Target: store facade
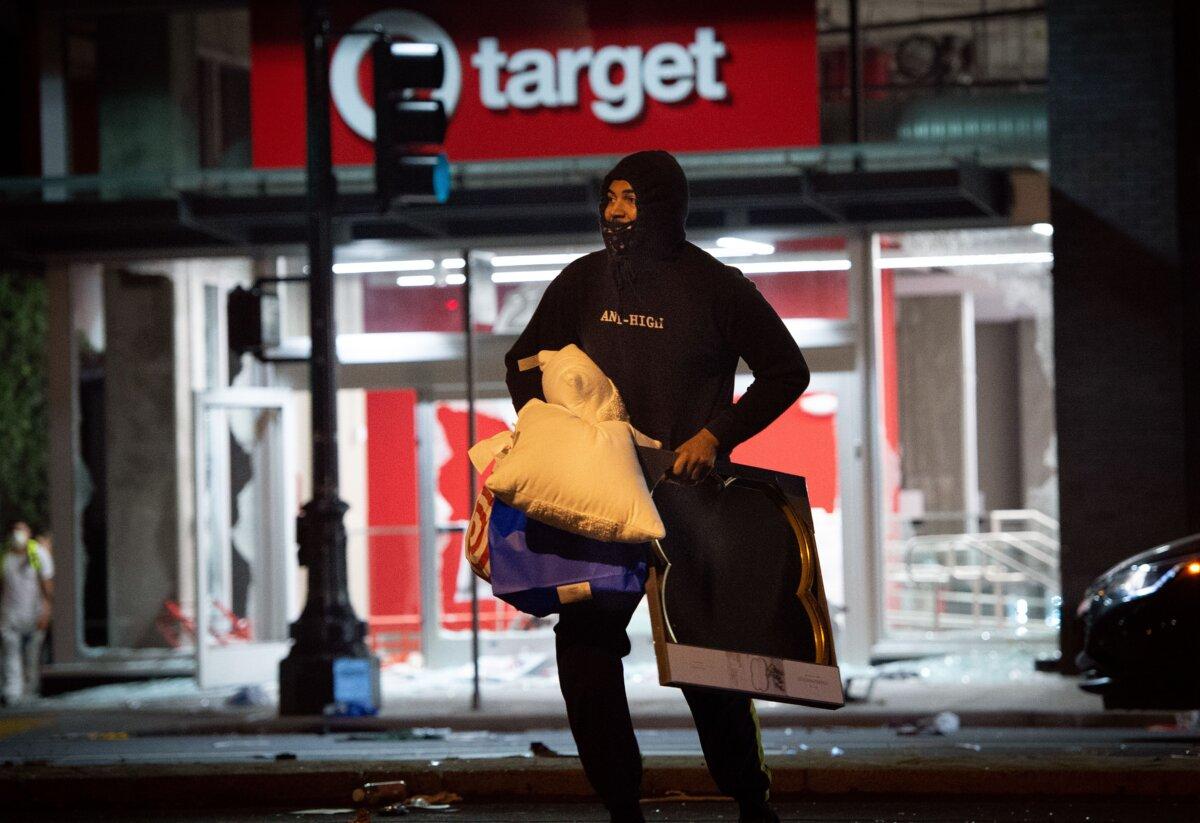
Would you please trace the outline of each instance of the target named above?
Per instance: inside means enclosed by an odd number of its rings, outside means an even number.
[[[750,276],[789,327],[813,368],[810,390],[772,426],[734,451],[734,460],[807,477],[841,659],[859,663],[903,645],[1054,636],[1057,588],[1048,240],[1041,174],[1007,146],[822,146],[817,4],[763,2],[737,11],[701,4],[615,14],[600,3],[548,3],[516,22],[498,9],[448,14],[431,4],[338,6],[338,27],[437,39],[458,60],[439,93],[454,114],[446,148],[455,162],[456,194],[449,205],[374,214],[364,168],[372,155],[363,34],[342,37],[331,63],[335,153],[347,211],[336,251],[342,497],[348,502],[350,596],[384,658],[450,666],[470,660],[470,580],[460,545],[470,514],[467,397],[475,398],[475,438],[483,438],[516,420],[504,386],[502,356],[563,264],[596,248],[596,183],[616,155],[661,146],[678,152],[693,184],[689,239]],[[57,256],[49,270],[56,337],[51,353],[57,448],[52,481],[55,532],[68,536],[55,635],[56,666],[199,669],[206,684],[270,677],[304,594],[294,546],[294,510],[309,498],[307,368],[307,298],[303,278],[297,198],[287,170],[303,162],[303,66],[297,24],[274,3],[249,5],[252,168],[245,179],[266,192],[256,198],[225,189],[193,202],[192,223],[230,242],[200,253],[149,248]],[[264,361],[229,350],[227,294],[257,280],[278,295],[279,344]],[[485,655],[551,650],[550,626],[492,599],[480,585],[480,625]],[[649,654],[649,627],[640,615],[633,625],[636,653]]]

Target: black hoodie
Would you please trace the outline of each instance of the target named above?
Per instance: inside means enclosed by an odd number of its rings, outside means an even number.
[[[601,217],[608,185],[615,180],[627,180],[637,196],[637,219],[623,251],[602,250],[571,262],[548,287],[529,324],[506,355],[507,385],[518,411],[533,397],[542,398],[540,370],[519,371],[517,362],[542,350],[555,350],[574,343],[584,350],[617,386],[635,427],[673,450],[705,427],[718,439],[718,451],[723,455],[767,426],[801,395],[810,380],[805,359],[784,324],[750,279],[683,239],[688,201],[686,177],[676,160],[665,151],[639,152],[622,159],[606,177],[601,190]],[[739,402],[733,403],[734,377],[740,357],[750,367],[755,379]]]

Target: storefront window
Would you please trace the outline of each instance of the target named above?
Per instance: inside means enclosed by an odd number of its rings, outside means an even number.
[[[887,445],[887,476],[884,615],[889,637],[901,640],[1007,638],[1045,641],[1057,636],[1059,609],[1057,494],[1054,420],[1049,225],[1030,228],[896,234],[888,237],[882,263],[895,285],[895,303],[884,329],[885,344],[895,351],[894,387],[886,389],[896,407]]]
[[[470,512],[467,415],[463,345],[466,275],[472,276],[470,317],[475,349],[476,441],[516,424],[504,381],[503,354],[528,322],[550,282],[573,260],[600,247],[596,244],[472,249],[456,257],[447,251],[406,251],[381,244],[348,248],[338,257],[339,297],[361,307],[361,331],[349,317],[340,329],[339,347],[352,362],[360,350],[373,362],[391,359],[411,364],[395,386],[366,391],[367,506],[371,514],[366,528],[371,624],[380,648],[403,657],[428,642],[454,644],[471,630],[470,573],[462,554],[462,537]],[[699,246],[748,275],[804,345],[830,345],[829,333],[812,333],[821,323],[846,324],[849,316],[848,261],[844,239],[759,235],[696,237]],[[809,476],[835,603],[841,603],[841,499],[839,494],[838,397],[840,382],[819,376],[812,391],[774,426],[741,448],[734,459]],[[479,583],[480,627],[488,636],[507,636],[545,627],[492,597],[487,585]],[[409,512],[378,519],[376,511],[397,506],[407,498]],[[416,465],[414,481],[396,479]],[[648,630],[647,620],[635,620],[633,631]],[[435,608],[417,601],[436,597]],[[739,395],[751,377],[739,378]],[[436,629],[420,621],[437,619]],[[433,503],[420,502],[430,492]]]
[[[81,452],[89,478],[83,508],[85,639],[93,646],[195,648],[185,626],[203,599],[228,619],[273,629],[253,642],[278,640],[289,615],[265,612],[259,585],[274,585],[296,604],[303,602],[303,575],[270,564],[294,556],[294,542],[281,530],[259,541],[264,495],[287,491],[271,524],[288,523],[311,495],[305,363],[262,364],[224,352],[223,303],[229,288],[252,279],[249,260],[232,269],[208,262],[177,261],[93,271],[75,287],[80,366]],[[880,237],[883,504],[881,597],[886,640],[1047,638],[1057,629],[1057,544],[1048,238],[1045,227],[893,234]],[[514,425],[517,415],[508,396],[503,358],[555,276],[589,245],[415,249],[395,244],[340,248],[337,258],[340,492],[347,504],[349,592],[381,659],[442,665],[469,662],[472,576],[463,556],[463,538],[482,478],[474,476],[466,453],[474,443]],[[795,405],[733,453],[734,461],[806,477],[828,598],[840,633],[856,615],[845,575],[860,551],[859,526],[868,513],[860,446],[865,428],[862,375],[858,372],[853,250],[845,238],[759,232],[694,239],[748,275],[792,331],[812,366],[812,384]],[[490,586],[475,585],[484,651],[527,647],[549,655],[548,621],[531,619],[491,596]],[[179,380],[227,409],[193,426],[223,425],[192,458],[216,463],[189,464],[161,404],[177,404]],[[303,355],[307,346],[307,293],[302,283],[279,286],[281,355]],[[222,501],[223,530],[192,533],[182,508],[188,499]],[[163,312],[183,293],[196,338],[180,349]],[[145,566],[136,597],[112,582],[113,564]],[[268,439],[286,437],[289,468],[272,462]],[[171,471],[133,476],[127,458],[172,467]],[[279,258],[272,267],[280,277],[302,273],[304,260]],[[195,598],[196,560],[206,563],[208,590]],[[163,383],[157,386],[146,358],[166,358]],[[630,626],[637,645],[650,632],[643,613]],[[743,369],[735,381],[735,397],[745,392],[753,376]],[[169,335],[171,342],[147,349],[146,336]],[[473,369],[467,371],[467,322],[472,332]],[[468,425],[468,397],[475,403],[474,432]],[[118,335],[107,334],[115,312],[121,321]]]
[[[379,243],[353,245],[339,251],[337,281],[343,314],[338,333],[345,377],[356,367],[393,362],[392,372],[372,371],[361,422],[366,432],[359,446],[352,437],[341,445],[359,455],[351,460],[366,477],[363,505],[368,515],[351,530],[351,549],[364,555],[369,620],[377,649],[388,658],[409,659],[414,651],[439,660],[460,660],[471,628],[471,573],[463,558],[463,535],[474,503],[469,490],[467,379],[464,359],[465,277],[472,277],[469,309],[474,349],[475,441],[515,425],[516,415],[504,382],[503,354],[527,324],[549,284],[573,260],[600,247],[596,244],[472,249],[468,251],[416,250]],[[844,239],[758,235],[697,237],[697,245],[748,274],[804,346],[847,345],[849,337],[828,334],[820,324],[846,325],[849,317],[848,262]],[[850,449],[838,446],[838,396],[849,378],[818,375],[811,392],[774,426],[741,448],[734,459],[809,476],[824,554],[830,567],[831,599],[841,603],[841,500],[837,479]],[[489,586],[478,583],[479,625],[487,638],[515,637],[547,628],[552,621],[534,620],[492,597]],[[632,633],[650,634],[643,614],[634,620]],[[738,394],[748,385],[750,374],[739,378]]]
[[[873,142],[947,142],[978,140],[1013,145],[1046,140],[1045,93],[1048,55],[1044,6],[1023,0],[1003,0],[965,9],[961,3],[921,6],[874,1],[858,3],[860,35],[862,99],[858,136],[854,133],[849,5],[838,0],[821,0],[818,4],[822,143]]]

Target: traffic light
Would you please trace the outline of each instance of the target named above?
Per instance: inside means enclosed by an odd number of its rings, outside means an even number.
[[[430,97],[430,92],[442,85],[445,69],[442,50],[437,44],[394,41],[381,36],[373,45],[375,136],[375,172],[376,188],[382,207],[386,209],[397,200],[412,202],[446,202],[450,189],[449,161],[440,150],[447,129],[447,117],[442,103]]]
[[[257,282],[250,290],[239,286],[229,292],[226,304],[229,348],[240,355],[248,351],[263,360],[267,359],[265,352],[280,345],[280,311],[278,294],[263,290]]]

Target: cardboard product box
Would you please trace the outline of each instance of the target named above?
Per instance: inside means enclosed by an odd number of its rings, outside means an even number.
[[[655,557],[646,586],[661,685],[702,687],[745,693],[755,698],[835,709],[844,705],[844,693],[834,647],[831,625],[804,478],[721,461],[707,479],[691,485],[664,479],[675,457],[670,451],[641,448],[638,453],[656,504],[666,526],[666,537],[653,543]]]

